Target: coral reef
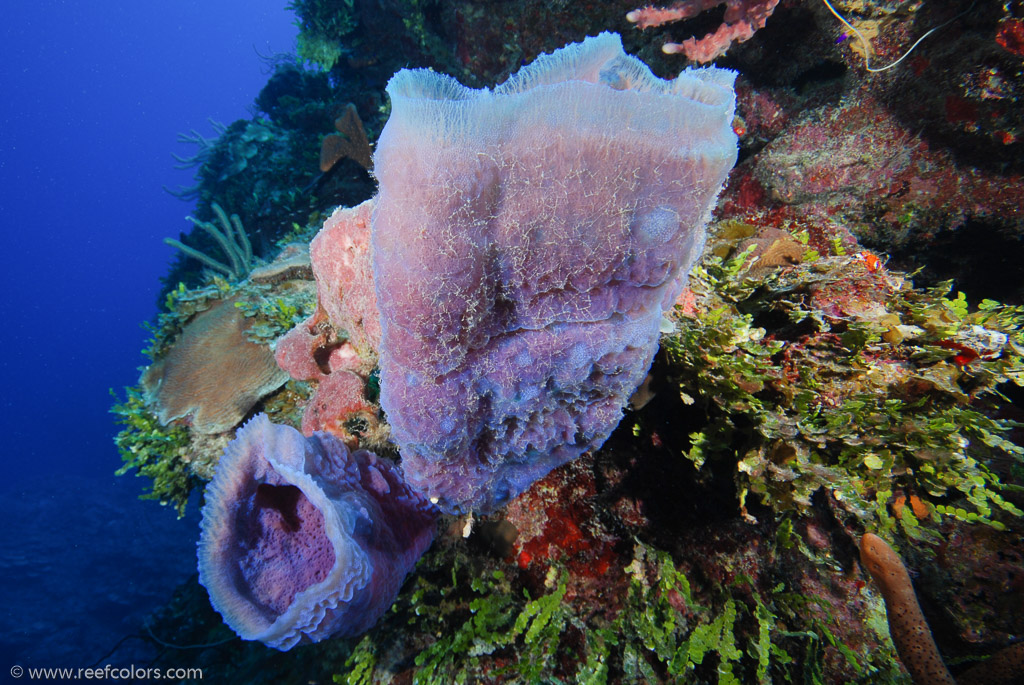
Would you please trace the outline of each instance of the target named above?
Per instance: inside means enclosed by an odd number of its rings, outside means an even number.
[[[909,60],[911,68],[894,71],[881,86],[893,111],[915,132],[923,130],[928,141],[956,155],[957,168],[975,167],[986,172],[1011,173],[1019,176],[1024,169],[1020,155],[1024,116],[1020,104],[1024,91],[1024,71],[1021,58],[1000,43],[1001,30],[1012,11],[1022,15],[1020,7],[1012,9],[1013,3],[996,3],[965,7],[966,2],[952,3],[928,3],[926,16],[934,23],[957,19],[938,36],[921,44]]]
[[[258,400],[285,384],[287,377],[277,365],[270,350],[246,338],[247,321],[236,305],[237,300],[228,299],[216,302],[187,325],[169,353],[150,366],[141,378],[147,401],[154,406],[160,421],[165,425],[176,419],[186,419],[193,430],[205,434],[221,433],[237,426]]]
[[[333,369],[331,374],[322,378],[315,393],[304,409],[301,430],[307,435],[317,431],[329,432],[353,447],[361,445],[367,447],[384,446],[388,435],[387,428],[382,425],[379,406],[369,401],[366,396],[367,380],[353,371],[341,369]]]
[[[307,131],[320,130],[331,123],[330,116],[334,110],[339,94],[332,86],[327,74],[307,69],[292,56],[278,55],[271,60],[273,72],[256,99],[255,106],[276,125],[287,131]]]
[[[1021,309],[986,301],[971,313],[962,294],[947,300],[948,285],[924,292],[912,289],[903,277],[842,247],[849,239],[833,227],[792,222],[793,234],[772,228],[758,258],[755,243],[728,260],[709,256],[692,273],[691,286],[697,300],[679,320],[679,329],[662,340],[672,367],[671,375],[691,403],[707,412],[684,449],[698,467],[710,459],[739,457],[736,474],[741,505],[752,494],[776,511],[809,509],[816,490],[826,487],[835,506],[862,521],[889,530],[898,522],[906,534],[921,539],[918,517],[907,507],[896,520],[886,512],[890,501],[902,491],[927,500],[926,516],[950,516],[1000,527],[999,510],[1020,517],[1021,510],[1003,497],[1000,476],[986,464],[986,455],[1005,450],[1020,456],[1022,449],[1006,440],[1013,423],[991,419],[978,410],[977,403],[1000,395],[999,384],[1021,381],[1014,370],[1022,358]],[[780,264],[767,274],[755,274],[759,259],[769,256],[775,246],[795,242],[805,247],[796,264]],[[713,248],[728,242],[723,233],[744,244],[736,223],[726,223],[712,239]],[[953,487],[969,495],[969,510],[941,503]]]
[[[216,145],[218,138],[226,132],[226,125],[209,118],[209,123],[217,136],[209,139],[194,128],[188,133],[179,133],[177,139],[179,143],[193,145],[197,148],[196,152],[187,157],[172,153],[172,157],[177,161],[175,168],[182,169],[188,169],[202,166],[208,160]],[[192,188],[186,188],[175,191],[165,187],[166,191],[173,195],[183,198],[193,197],[198,190],[198,185]]]
[[[275,285],[291,281],[300,280],[313,281],[313,275],[308,245],[300,243],[290,243],[285,245],[273,262],[254,269],[249,273],[249,279],[254,283]]]
[[[845,541],[857,527],[854,504],[911,545],[931,545],[939,506],[924,505],[925,492],[879,500],[873,492],[852,493],[846,503],[820,492],[799,508],[785,495],[762,502],[748,495],[746,507],[753,524],[731,515],[746,475],[735,468],[744,454],[732,448],[709,456],[697,472],[688,465],[686,437],[716,415],[715,405],[705,405],[729,381],[756,393],[743,374],[746,341],[768,338],[790,325],[788,316],[757,318],[767,328],[761,336],[726,311],[710,319],[736,347],[717,348],[714,338],[693,339],[713,365],[734,356],[741,361],[723,374],[722,387],[697,378],[679,385],[678,366],[663,354],[652,371],[654,399],[622,426],[603,449],[556,470],[512,502],[502,515],[475,520],[447,519],[449,531],[423,559],[391,611],[359,642],[330,641],[303,649],[303,663],[317,662],[321,680],[334,673],[338,682],[383,682],[400,676],[427,683],[474,677],[483,681],[561,679],[741,682],[832,679],[848,682],[899,682],[882,610],[857,575]],[[716,227],[708,249],[732,251],[742,242],[746,255],[723,263],[735,274],[709,289],[700,270],[692,277],[687,306],[703,312],[721,310],[718,292],[757,292],[759,284],[815,264],[826,273],[850,260],[837,283],[860,292],[857,279],[896,282],[901,276],[856,254],[834,254],[855,245],[849,235],[832,236],[813,226],[775,228],[762,240],[755,228],[730,225]],[[221,677],[230,680],[258,670],[270,681],[295,682],[310,669],[294,667],[236,642],[211,648]],[[942,500],[943,538],[961,542],[946,554],[961,559],[978,541],[966,536],[968,512],[955,512],[971,477],[950,473],[957,483]],[[157,626],[158,634],[184,644],[219,641],[224,636],[213,618],[197,624],[193,610],[185,622],[167,621]],[[775,243],[807,239],[798,263],[783,261],[743,286],[751,253],[770,254]],[[751,419],[760,415],[738,397],[726,401],[736,445],[750,439]],[[917,291],[932,316],[946,317],[951,310],[942,292]],[[1008,550],[1006,535],[993,530],[988,556],[976,563],[989,567]],[[837,366],[820,365],[824,357],[807,357],[802,366],[825,382]],[[823,307],[820,317],[839,315],[834,294],[806,301],[808,307]],[[954,586],[978,575],[972,567],[957,569],[937,587]],[[769,301],[787,303],[799,289],[776,288],[761,294]],[[842,464],[855,478],[874,477],[863,459]],[[982,377],[1000,367],[998,358],[968,362]],[[974,638],[984,649],[1000,643],[983,624]],[[941,361],[964,351],[937,346],[933,353]],[[919,432],[939,431],[943,422],[917,421]],[[1016,317],[1002,311],[1003,325],[1012,333]],[[871,423],[865,422],[857,436],[871,438]],[[882,286],[866,293],[881,297],[890,291]],[[911,538],[917,527],[930,532]],[[1007,371],[1018,364],[1005,358]]]
[[[702,63],[709,62],[724,54],[734,42],[744,42],[750,39],[758,29],[764,28],[766,22],[778,4],[780,0],[681,0],[666,8],[646,7],[629,12],[626,16],[628,21],[636,24],[640,30],[690,18],[722,4],[726,5],[723,23],[713,32],[700,39],[691,38],[681,43],[665,43],[661,49],[667,54],[684,53],[688,59]]]
[[[317,386],[303,413],[302,430],[307,436],[318,430],[332,433],[353,447],[361,444],[372,449],[383,447],[388,434],[380,419],[378,406],[368,400],[366,389],[368,378],[375,366],[380,337],[380,325],[370,267],[370,216],[374,201],[369,200],[354,208],[338,208],[310,244],[312,267],[317,283],[317,308],[314,314],[279,340],[276,349],[276,363],[296,380],[315,382]]]
[[[308,314],[315,304],[315,288],[304,251],[285,248],[278,259],[254,271],[246,282],[230,283],[214,276],[210,286],[189,290],[182,283],[165,298],[164,309],[156,325],[150,327],[154,337],[145,353],[155,361],[143,372],[139,387],[126,389],[127,399],[112,409],[124,427],[115,439],[124,462],[119,475],[133,469],[154,481],[148,496],[176,507],[181,515],[191,491],[212,477],[219,458],[235,427],[258,405],[276,417],[291,416],[297,426],[302,416],[295,416],[295,408],[309,399],[305,388],[291,384],[273,359],[272,344]],[[264,281],[255,278],[262,269]]]
[[[296,12],[300,29],[300,36],[298,42],[298,55],[308,61],[319,65],[329,71],[344,53],[339,40],[353,33],[357,25],[353,0],[297,0],[288,4],[286,8]]]
[[[229,219],[225,211],[216,203],[212,203],[211,207],[224,230],[220,230],[210,222],[200,221],[192,217],[185,217],[214,238],[228,259],[228,263],[221,262],[198,250],[188,246],[177,240],[166,238],[165,242],[219,272],[240,281],[247,276],[252,267],[252,249],[244,228],[237,214],[233,214]]]
[[[897,555],[882,539],[870,533],[863,535],[860,545],[860,552],[862,563],[880,587],[886,604],[890,633],[902,661],[916,683],[954,684],[954,680],[942,661],[916,598],[908,573]]]
[[[657,80],[641,62],[624,54],[617,36],[604,34],[539,58],[493,91],[474,91],[428,71],[400,71],[388,85],[393,111],[377,146],[374,172],[381,184],[373,215],[373,274],[383,333],[380,347],[381,397],[408,479],[447,511],[494,511],[553,468],[601,445],[620,419],[622,408],[645,374],[654,353],[663,309],[675,299],[701,246],[706,215],[734,158],[732,73],[719,70],[688,71],[669,82]]]
[[[375,366],[381,335],[381,327],[371,270],[370,245],[370,224],[375,202],[371,199],[351,209],[339,208],[324,223],[323,227],[310,244],[310,249],[314,275],[316,279],[318,308],[325,314],[336,335],[344,335],[361,359],[357,367],[366,373]],[[306,325],[314,329],[318,322],[308,321]]]
[[[1005,17],[1000,21],[996,37],[996,41],[999,45],[1012,54],[1019,57],[1024,57],[1024,20],[1017,18]]]
[[[272,424],[264,414],[250,420],[229,445],[206,492],[199,551],[199,580],[209,591],[212,604],[239,636],[285,650],[303,642],[318,641],[334,635],[357,635],[370,628],[392,604],[405,577],[431,541],[436,514],[429,504],[406,486],[396,468],[367,451],[351,451],[329,434],[316,434],[307,439],[292,427]]]
[[[174,505],[179,517],[183,515],[191,491],[199,485],[199,478],[190,471],[187,458],[189,443],[188,430],[182,426],[164,426],[148,407],[143,395],[136,388],[126,388],[126,401],[114,404],[111,410],[117,417],[116,422],[127,427],[114,439],[124,463],[115,475],[122,475],[133,469],[137,471],[137,475],[152,479],[151,490],[142,497]]]
[[[751,39],[733,43],[719,63],[737,69],[739,160],[716,207],[706,250],[662,335],[662,346],[622,422],[602,446],[553,471],[492,515],[443,516],[437,539],[376,625],[360,638],[328,640],[283,652],[231,637],[196,582],[184,585],[148,628],[154,640],[194,649],[161,651],[161,665],[202,665],[206,678],[234,682],[909,682],[895,653],[879,587],[858,560],[858,540],[872,530],[911,566],[918,601],[952,675],[968,683],[985,663],[1019,673],[1022,539],[1022,324],[1020,162],[1022,73],[1018,42],[1021,2],[833,0],[844,26],[820,0],[786,0]],[[373,143],[390,111],[383,87],[400,67],[430,67],[472,87],[492,87],[541,53],[606,29],[623,32],[624,48],[664,78],[678,74],[679,57],[662,53],[663,42],[715,32],[728,8],[705,11],[686,21],[640,32],[624,18],[635,1],[583,4],[530,0],[501,4],[464,0],[315,1],[294,3],[309,34],[305,56],[333,63],[328,71],[280,59],[257,104],[260,115],[199,138],[196,217],[217,224],[212,197],[236,210],[263,259],[288,243],[308,243],[337,205],[356,206],[373,193],[371,178],[350,158],[317,176],[322,141],[351,102]],[[241,295],[249,336],[273,347],[294,378],[256,405],[277,423],[333,432],[341,441],[398,457],[377,403],[376,346],[357,346],[360,326],[316,306],[309,265],[293,245],[277,267],[232,284],[195,272],[195,261],[180,259],[149,352],[166,356],[183,328],[213,301]],[[206,437],[181,424],[161,425],[138,389],[114,408],[125,427],[118,439],[126,466],[154,479],[152,497],[179,506],[213,469],[231,432]],[[330,302],[372,287],[353,269],[331,287]],[[365,259],[364,231],[324,262]],[[200,228],[184,241],[209,255],[218,252],[216,241]],[[438,409],[441,416],[460,414],[454,402]]]
[[[350,103],[345,108],[343,114],[335,120],[334,124],[337,132],[325,136],[321,145],[320,168],[321,172],[328,172],[341,158],[350,158],[369,171],[372,167],[372,152],[361,121],[354,105]]]
[[[320,150],[325,137],[336,147],[342,132],[360,144],[345,148],[364,164],[369,162],[369,149],[355,110],[343,104],[354,100],[369,122],[371,135],[379,131],[379,97],[370,100],[330,80],[327,74],[310,71],[291,59],[278,57],[268,61],[273,74],[255,102],[257,114],[250,120],[239,120],[227,126],[215,125],[215,140],[195,133],[181,139],[200,148],[193,156],[179,158],[181,163],[196,167],[196,187],[174,193],[185,199],[196,200],[194,225],[199,228],[175,241],[208,256],[226,250],[202,227],[220,222],[213,201],[233,209],[246,229],[254,257],[273,257],[277,241],[296,225],[304,229],[317,214],[340,204],[356,205],[372,193],[372,185],[365,168],[356,162],[336,164],[329,175],[319,173]],[[164,281],[169,290],[182,281],[193,288],[204,280],[191,260],[181,258]],[[333,136],[338,121],[344,123],[344,131]]]
[[[773,200],[791,206],[806,214],[846,219],[863,238],[890,249],[920,249],[920,243],[936,231],[935,226],[948,226],[948,231],[976,220],[1002,226],[1014,221],[1019,209],[1018,175],[1000,176],[981,170],[960,175],[948,151],[934,149],[918,134],[911,133],[881,102],[871,95],[807,111],[789,123],[785,132],[772,139],[750,167],[754,178]]]
[[[896,552],[883,540],[874,534],[866,533],[859,544],[862,563],[880,588],[886,605],[889,629],[901,660],[916,683],[924,684],[957,682],[975,685],[1010,684],[1019,680],[1024,671],[1024,641],[1004,649],[960,674],[955,681],[943,662],[917,599],[909,574]]]

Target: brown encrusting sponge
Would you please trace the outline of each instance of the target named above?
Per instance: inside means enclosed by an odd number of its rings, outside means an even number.
[[[956,681],[963,685],[969,685],[973,683],[979,685],[1012,685],[1020,682],[1024,676],[1024,642],[1019,642],[998,652],[991,657],[960,674]]]
[[[157,408],[157,416],[164,426],[177,419],[185,419],[197,433],[210,435],[225,432],[239,424],[258,401],[284,384],[289,376],[276,365],[273,353],[267,346],[251,342],[246,336],[248,321],[235,305],[235,298],[212,303],[209,309],[199,314],[186,325],[179,338],[167,354],[149,367],[140,379],[147,401]]]
[[[942,660],[917,600],[909,575],[898,555],[883,539],[867,532],[861,539],[860,548],[861,563],[869,572],[879,587],[885,603],[891,637],[903,664],[916,684],[955,684],[954,680]]]

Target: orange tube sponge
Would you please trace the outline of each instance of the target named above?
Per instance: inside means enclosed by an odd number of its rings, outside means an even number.
[[[885,602],[891,636],[901,660],[914,682],[919,685],[946,684],[951,685],[955,682],[942,660],[917,600],[910,578],[905,567],[897,554],[886,542],[874,534],[867,533],[861,538],[860,549],[861,563],[869,572],[879,587]]]

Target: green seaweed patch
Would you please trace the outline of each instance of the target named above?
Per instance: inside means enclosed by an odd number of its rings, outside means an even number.
[[[766,646],[770,656],[768,663],[782,678],[761,679],[761,673],[772,673],[767,667],[762,672],[759,659],[758,682],[800,682],[820,684],[831,682],[826,674],[839,668],[827,668],[826,661],[829,652],[835,652],[846,665],[853,682],[872,683],[891,683],[905,681],[890,637],[884,605],[879,601],[873,603],[866,598],[868,618],[865,627],[879,640],[878,644],[871,647],[862,644],[857,650],[846,644],[836,633],[841,619],[830,605],[818,597],[787,590],[781,583],[769,592],[770,608],[756,597],[759,620],[759,635],[766,630],[770,636]]]
[[[213,276],[207,285],[188,290],[182,282],[166,295],[163,312],[158,315],[156,324],[143,324],[152,335],[144,354],[154,360],[164,356],[186,324],[197,314],[209,309],[214,301],[238,296],[234,305],[248,320],[246,338],[255,343],[268,345],[311,315],[316,305],[315,289],[309,288],[283,287],[252,282],[231,283],[218,276]]]
[[[296,12],[299,31],[297,46],[298,56],[308,62],[319,66],[326,71],[330,70],[344,53],[343,39],[354,31],[358,22],[354,7],[353,0],[295,0],[287,5],[286,9]]]
[[[450,576],[444,577],[442,568],[422,569],[438,561],[439,554],[435,552],[428,556],[391,611],[388,622],[375,628],[357,644],[346,662],[346,672],[334,676],[334,682],[356,685],[387,680],[391,674],[379,663],[391,644],[396,630],[416,642],[413,682],[419,684],[476,682],[481,679],[538,682],[554,670],[556,654],[569,612],[564,602],[566,583],[564,576],[552,577],[551,587],[535,596],[525,590],[518,593],[502,569],[484,571],[476,560],[464,561],[458,555],[450,567]]]
[[[839,627],[839,621],[825,602],[787,591],[781,583],[767,592],[759,593],[750,579],[740,574],[729,587],[705,587],[700,604],[689,579],[667,552],[639,545],[633,563],[626,569],[631,575],[626,603],[618,615],[607,626],[587,626],[587,656],[576,677],[577,682],[600,683],[622,680],[629,682],[716,682],[722,685],[755,682],[823,682],[825,651],[837,648],[850,664],[847,671],[859,680],[894,669],[891,650],[853,649],[842,644],[829,627]],[[823,609],[808,613],[807,605],[818,602]],[[611,675],[609,666],[618,672]]]
[[[703,606],[696,601],[689,580],[664,551],[639,546],[637,557],[629,569],[632,575],[625,608],[607,630],[595,632],[596,638],[609,640],[618,647],[622,674],[628,682],[715,682],[724,685],[752,682],[824,682],[822,665],[826,645],[837,643],[828,628],[829,618],[792,611],[791,602],[802,596],[784,592],[782,583],[763,595],[755,590],[750,579],[740,575],[729,588],[710,588],[712,606]],[[854,674],[878,673],[874,660],[882,664],[886,661],[848,650]],[[601,650],[591,650],[591,658],[581,673],[597,675],[600,671],[599,661],[592,658]],[[581,682],[608,682],[602,677]]]
[[[244,287],[244,296],[235,301],[235,307],[249,320],[245,338],[255,343],[267,345],[279,338],[311,315],[316,305],[315,289],[309,288],[298,288],[284,289],[262,284],[249,284]]]
[[[986,300],[972,309],[963,293],[950,294],[950,284],[919,290],[900,274],[877,267],[859,255],[827,254],[752,278],[750,250],[728,259],[710,255],[693,272],[689,282],[698,302],[695,315],[685,315],[677,308],[677,329],[662,338],[683,402],[696,405],[703,428],[693,432],[683,454],[699,468],[710,460],[733,460],[742,514],[749,518],[747,499],[756,499],[776,512],[807,512],[814,494],[823,489],[842,509],[887,537],[897,525],[912,539],[930,539],[943,516],[1004,529],[1003,516],[1021,517],[1023,513],[1003,496],[1020,485],[1003,481],[1019,470],[1024,450],[1009,438],[1015,422],[993,417],[999,402],[1009,402],[999,388],[1004,382],[1024,386],[1024,309]],[[925,515],[902,506],[896,516],[889,512],[894,499],[918,495],[927,510]]]
[[[188,430],[181,426],[162,426],[155,415],[147,408],[140,387],[125,388],[126,399],[122,402],[115,403],[111,410],[117,417],[116,422],[124,427],[114,439],[124,464],[115,473],[120,476],[133,469],[137,471],[137,476],[144,476],[152,480],[150,488],[140,498],[156,500],[163,505],[173,506],[179,518],[183,516],[191,490],[202,486],[202,480],[192,473],[186,458],[191,444]]]
[[[727,587],[703,587],[700,601],[689,579],[666,552],[638,543],[622,587],[625,599],[619,608],[596,607],[574,595],[572,574],[551,566],[538,591],[523,589],[524,575],[514,568],[494,568],[477,560],[434,550],[426,556],[385,620],[355,644],[335,682],[353,685],[386,682],[401,673],[417,684],[485,682],[572,682],[598,685],[611,682],[716,682],[724,685],[751,682],[824,682],[826,654],[838,651],[849,665],[843,670],[864,683],[879,675],[893,676],[897,668],[891,649],[844,646],[834,631],[842,626],[827,603],[786,590],[782,584],[761,595],[746,576]],[[884,620],[876,640],[884,643]]]
[[[566,589],[565,580],[561,580],[553,592],[533,598],[524,590],[522,601],[516,599],[502,570],[495,570],[489,578],[476,578],[470,583],[474,595],[468,606],[470,616],[455,630],[441,637],[416,657],[415,664],[420,670],[414,678],[415,683],[435,683],[464,682],[467,674],[466,665],[472,668],[474,659],[512,646],[516,647],[513,660],[492,670],[489,676],[498,677],[514,674],[533,682],[551,670],[554,654],[566,617],[562,602]],[[470,659],[467,664],[460,656]]]

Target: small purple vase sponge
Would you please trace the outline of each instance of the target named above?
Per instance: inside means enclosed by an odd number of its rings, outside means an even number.
[[[241,637],[284,650],[303,642],[315,642],[331,636],[354,636],[370,628],[393,603],[404,579],[431,542],[437,511],[406,485],[396,467],[366,451],[350,452],[342,441],[327,433],[315,433],[309,439],[290,426],[272,424],[264,414],[249,420],[226,449],[206,494],[199,546],[199,580],[207,589],[214,607]]]

